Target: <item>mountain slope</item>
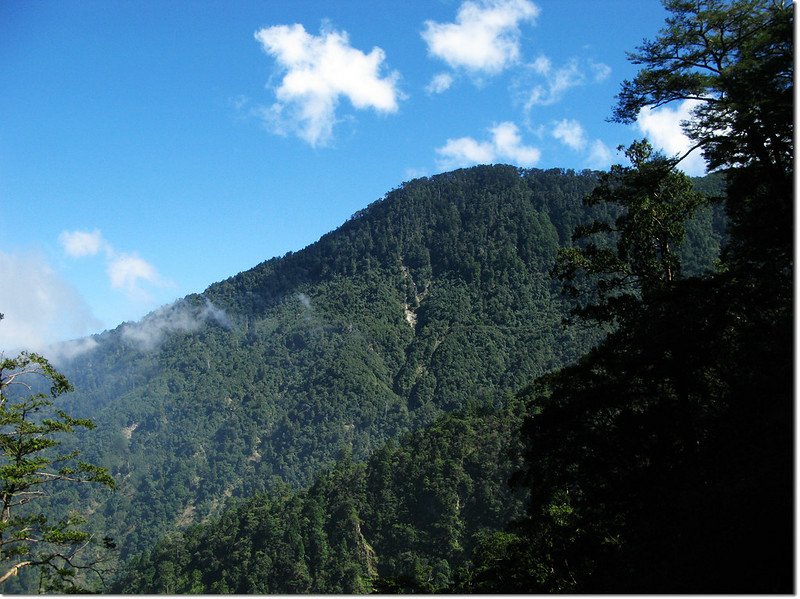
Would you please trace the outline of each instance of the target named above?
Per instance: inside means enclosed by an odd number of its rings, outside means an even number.
[[[362,460],[397,434],[432,423],[437,416],[504,390],[517,389],[531,379],[578,358],[601,337],[601,332],[561,326],[566,307],[549,272],[558,248],[570,243],[573,226],[590,218],[580,200],[595,186],[595,174],[494,167],[476,167],[407,183],[304,250],[268,261],[137,322],[96,337],[96,348],[65,365],[64,370],[77,389],[68,406],[79,415],[90,414],[99,426],[81,448],[86,458],[110,468],[120,485],[112,496],[95,496],[87,489],[67,490],[58,505],[88,505],[97,528],[117,539],[123,560],[153,545],[164,533],[217,515],[230,497],[247,497],[279,487],[284,482],[300,487],[345,451]],[[715,259],[719,241],[709,213],[696,222],[698,269]]]
[[[153,550],[131,561],[111,590],[121,593],[262,593],[361,593],[376,590],[382,592],[447,592],[464,573],[476,548],[482,546],[511,519],[523,516],[525,492],[507,486],[506,481],[520,465],[522,404],[509,394],[503,407],[474,406],[437,418],[433,425],[389,441],[365,463],[354,463],[347,454],[332,468],[316,475],[312,485],[294,493],[285,487],[241,502],[209,522],[166,537]]]

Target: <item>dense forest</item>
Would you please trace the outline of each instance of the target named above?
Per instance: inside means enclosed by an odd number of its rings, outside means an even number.
[[[21,501],[20,512],[30,522],[58,521],[47,542],[80,548],[91,557],[83,570],[73,554],[56,553],[2,581],[4,591],[89,589],[128,593],[663,592],[791,592],[793,588],[793,42],[793,6],[767,2],[670,2],[668,27],[630,55],[640,74],[623,84],[613,118],[632,123],[642,107],[703,97],[686,130],[716,174],[692,181],[679,171],[679,157],[662,156],[641,140],[626,149],[627,162],[604,173],[480,166],[406,182],[301,252],[276,258],[94,339],[95,349],[53,368],[45,360],[33,361],[45,378],[66,375],[50,392],[64,410],[50,428],[65,462],[81,453],[81,465],[58,471],[63,483],[83,472],[94,485],[61,485],[48,497]],[[23,362],[0,365],[4,499],[18,492],[29,474],[8,452],[26,431],[29,408],[15,409],[5,382]],[[0,540],[4,573],[26,554],[5,509]],[[35,401],[46,408],[46,388]]]
[[[282,593],[443,592],[466,577],[468,558],[509,520],[523,515],[525,493],[503,484],[520,464],[521,445],[516,433],[521,423],[521,404],[510,395],[508,405],[474,407],[438,418],[432,426],[402,435],[397,441],[390,441],[363,463],[355,463],[348,452],[304,489],[293,493],[286,487],[243,501],[212,521],[167,538],[148,554],[132,561],[115,589],[128,593]]]

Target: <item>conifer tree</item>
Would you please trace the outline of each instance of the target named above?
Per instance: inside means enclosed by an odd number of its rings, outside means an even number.
[[[72,390],[70,382],[41,355],[24,352],[15,358],[0,358],[0,586],[23,569],[40,569],[44,584],[42,590],[86,590],[104,579],[107,551],[115,545],[110,538],[99,539],[84,528],[85,520],[76,509],[56,521],[37,508],[37,501],[64,484],[94,483],[110,488],[114,488],[114,481],[106,469],[79,460],[77,451],[58,451],[65,435],[74,434],[77,429],[93,429],[91,420],[72,417],[54,406],[55,397]]]

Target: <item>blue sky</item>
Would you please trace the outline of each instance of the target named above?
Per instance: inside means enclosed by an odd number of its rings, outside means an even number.
[[[688,104],[642,114],[637,125],[607,123],[621,81],[636,73],[624,54],[662,28],[666,11],[654,0],[464,0],[210,1],[7,1],[0,3],[0,270],[4,274],[0,292],[0,349],[31,348],[112,328],[272,257],[303,248],[403,181],[477,163],[509,163],[527,167],[603,168],[620,159],[614,148],[646,134],[669,154],[677,153],[685,142],[678,125]],[[702,174],[702,162],[687,163],[687,173]]]

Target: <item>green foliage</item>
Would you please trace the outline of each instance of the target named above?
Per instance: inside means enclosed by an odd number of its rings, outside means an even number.
[[[656,107],[675,101],[696,100],[700,103],[686,127],[687,134],[701,148],[712,169],[719,167],[746,167],[755,161],[773,165],[782,177],[793,162],[793,3],[777,0],[704,0],[697,2],[667,0],[663,3],[671,15],[656,40],[647,41],[628,57],[632,63],[643,66],[634,79],[623,83],[614,115],[621,122],[634,122],[643,106]]]
[[[368,498],[364,529],[378,556],[378,588],[388,592],[393,589],[408,591],[442,592],[452,588],[467,568],[477,542],[485,531],[498,529],[522,513],[524,494],[510,489],[505,483],[519,464],[520,447],[516,433],[521,421],[521,404],[509,396],[502,408],[474,405],[464,413],[453,413],[438,420],[429,428],[414,433],[379,450],[368,462]]]
[[[63,517],[54,521],[41,508],[42,499],[51,488],[63,483],[95,483],[113,489],[116,484],[106,469],[77,459],[78,451],[60,451],[64,435],[74,434],[78,428],[94,429],[93,421],[83,418],[73,418],[64,411],[54,408],[54,398],[73,390],[68,380],[43,357],[37,354],[24,352],[15,358],[3,358],[0,363],[0,491],[0,583],[6,588],[12,585],[7,581],[21,571],[38,570],[41,575],[40,590],[81,590],[103,583],[105,557],[94,536],[83,527],[85,520],[77,511],[70,511]]]
[[[673,170],[682,158],[657,156],[645,141],[628,148],[631,167],[615,166],[606,174],[479,167],[408,182],[305,250],[259,264],[144,322],[96,337],[99,348],[66,367],[81,391],[66,402],[70,410],[40,417],[52,404],[45,393],[4,400],[0,412],[6,461],[0,467],[6,504],[0,535],[5,558],[28,559],[39,546],[81,547],[93,534],[66,506],[91,506],[93,530],[113,530],[128,561],[114,590],[131,593],[606,592],[786,592],[792,590],[792,542],[793,4],[769,0],[666,0],[667,26],[630,56],[641,72],[623,84],[614,119],[633,123],[641,109],[689,99],[697,102],[685,130],[718,174],[694,182]],[[9,515],[7,498],[59,478],[111,483],[106,467],[120,480],[120,492],[107,499],[86,488],[59,490],[45,510]],[[69,390],[68,381],[37,355],[3,362],[1,372],[36,367],[52,384],[52,397]],[[53,578],[74,581],[76,566],[50,552]],[[561,323],[572,311],[615,327]],[[101,424],[91,441],[72,433],[91,426],[88,415]],[[33,550],[24,542],[33,530],[41,534]],[[530,382],[518,399],[508,393]]]
[[[713,280],[679,282],[671,292],[653,300],[581,362],[539,381],[526,395],[540,409],[525,424],[527,467],[522,481],[531,489],[530,519],[526,523],[529,546],[522,555],[546,556],[548,578],[529,582],[538,591],[568,590],[574,592],[778,592],[790,581],[791,455],[789,364],[770,344],[752,344],[745,331],[732,289]]]
[[[259,265],[184,301],[195,310],[210,306],[227,314],[145,350],[134,345],[124,327],[98,338],[100,349],[72,365],[84,390],[73,406],[101,422],[95,456],[121,478],[121,491],[105,503],[88,494],[103,524],[115,523],[127,564],[116,591],[160,593],[574,592],[785,592],[791,588],[791,357],[793,121],[792,5],[764,0],[667,0],[669,18],[659,37],[630,56],[643,70],[622,88],[614,118],[631,123],[643,107],[690,99],[698,101],[686,130],[718,175],[694,182],[673,170],[679,159],[659,156],[643,141],[628,148],[631,167],[616,166],[607,174],[478,167],[406,183],[306,249]],[[561,325],[573,311],[616,326]],[[574,293],[563,298],[551,270],[560,255],[556,272]],[[506,393],[533,380],[520,396],[527,406]],[[73,541],[66,528],[50,538]],[[63,416],[51,426],[78,426]],[[504,484],[516,469],[515,488]]]
[[[520,449],[514,433],[521,421],[521,404],[509,396],[507,407],[478,406],[439,418],[430,428],[410,433],[378,450],[366,464],[353,462],[347,450],[333,468],[318,475],[310,486],[296,493],[283,486],[272,493],[244,501],[215,520],[166,539],[148,553],[132,561],[114,590],[126,593],[357,593],[403,591],[439,592],[452,588],[458,576],[464,574],[474,547],[481,544],[488,533],[522,513],[524,494],[511,490],[504,482],[517,466]]]
[[[726,251],[727,262],[737,265],[741,276],[752,277],[770,285],[782,302],[789,292],[785,283],[791,278],[786,270],[793,262],[793,208],[794,154],[794,3],[780,0],[704,0],[700,2],[669,0],[664,3],[670,14],[666,26],[654,41],[647,41],[629,56],[633,62],[643,67],[632,81],[624,82],[614,114],[618,121],[633,122],[643,106],[657,107],[678,100],[693,100],[698,103],[684,130],[702,151],[711,168],[727,172],[728,184],[726,206],[731,225],[731,238]]]

